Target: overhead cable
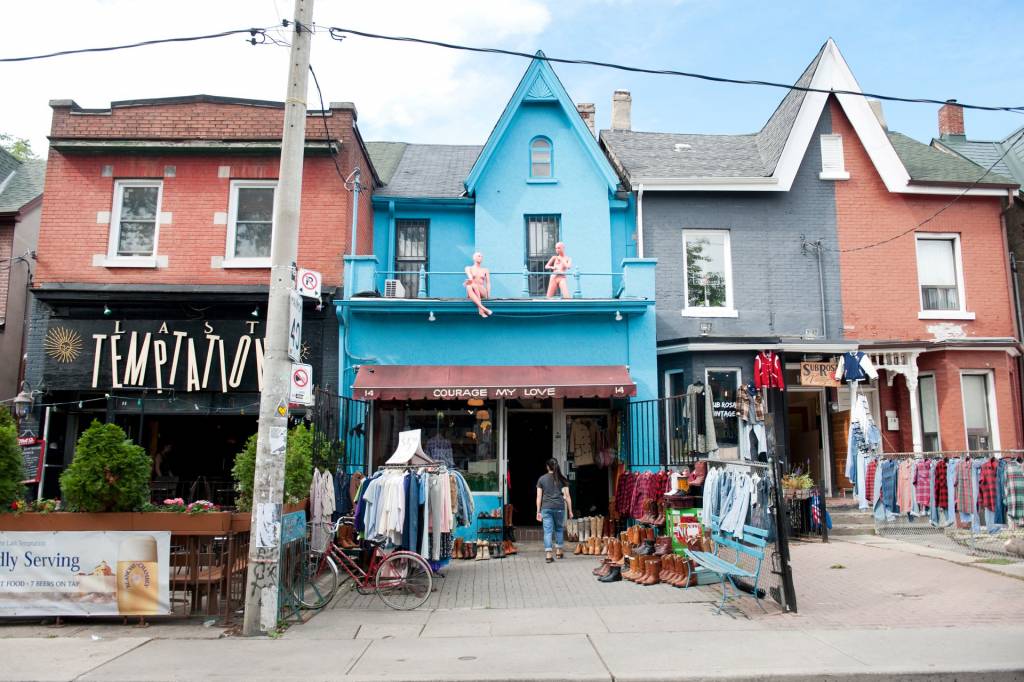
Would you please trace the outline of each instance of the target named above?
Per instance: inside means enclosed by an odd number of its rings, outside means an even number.
[[[366,38],[398,42],[406,42],[479,53],[497,54],[546,61],[552,63],[593,66],[629,72],[683,77],[713,82],[747,85],[754,85],[805,92],[852,95],[890,101],[911,103],[946,104],[949,100],[922,98],[914,98],[846,90],[829,90],[769,81],[749,79],[741,79],[668,69],[647,68],[593,60],[552,57],[507,49],[471,46],[413,37],[380,34],[340,27],[331,27],[327,29],[333,39],[341,41],[347,34]],[[1024,106],[991,106],[958,103],[962,108],[989,111],[1007,111],[1024,115]]]

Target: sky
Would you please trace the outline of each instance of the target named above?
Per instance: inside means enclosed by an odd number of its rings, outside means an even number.
[[[548,56],[591,59],[613,63],[793,83],[829,37],[834,38],[864,91],[990,105],[1024,106],[1024,42],[1019,39],[1024,10],[1021,0],[798,2],[729,2],[693,0],[377,0],[362,3],[316,0],[316,24],[530,52],[543,49]],[[319,32],[310,53],[326,101],[355,101],[364,139],[482,145],[529,63],[522,58],[479,54],[354,37],[338,42]],[[24,63],[0,63],[0,83],[6,96],[0,111],[0,132],[30,139],[37,153],[44,154],[53,99],[72,99],[85,108],[103,108],[118,100],[203,94],[281,101],[284,97],[288,50],[275,45],[250,46],[241,36],[210,41],[157,46],[104,54],[78,55]],[[235,28],[276,26],[293,12],[292,0],[52,0],[16,3],[7,0],[0,11],[5,28],[0,57],[208,33]],[[612,90],[630,89],[633,99],[632,128],[647,131],[732,134],[758,131],[785,93],[765,87],[716,84],[675,77],[642,75],[584,66],[554,65],[574,102],[596,102],[598,127],[608,127]],[[925,142],[936,134],[937,105],[884,103],[888,126]],[[966,111],[966,132],[971,139],[1002,139],[1024,124],[1024,116],[1013,113]],[[311,80],[309,105],[319,107]]]

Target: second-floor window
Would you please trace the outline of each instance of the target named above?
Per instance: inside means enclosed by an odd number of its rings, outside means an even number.
[[[396,224],[396,231],[395,268],[397,278],[401,280],[406,292],[406,297],[413,298],[417,297],[419,286],[419,271],[428,269],[427,244],[429,221],[422,219],[397,219]]]
[[[529,287],[531,296],[544,296],[547,290],[549,276],[545,274],[544,267],[547,262],[555,253],[555,245],[559,240],[560,217],[556,215],[531,215],[526,217],[527,246],[525,264],[529,272],[542,274],[529,275]]]
[[[226,258],[237,264],[258,267],[268,267],[270,262],[273,227],[273,218],[276,181],[234,181],[231,186],[228,225],[228,236]]]
[[[156,254],[162,185],[161,181],[143,180],[118,180],[115,185],[115,193],[111,224],[111,236],[108,256],[114,258],[154,257]]]
[[[920,288],[921,311],[949,311],[960,312],[964,310],[964,298],[959,236],[946,234],[926,234],[918,233],[916,243],[918,276]]]
[[[530,178],[536,178],[545,179],[553,177],[553,163],[552,144],[550,140],[544,137],[537,137],[532,140],[530,144]]]
[[[683,230],[684,284],[685,306],[682,314],[690,316],[736,316],[733,303],[730,243],[729,230]]]

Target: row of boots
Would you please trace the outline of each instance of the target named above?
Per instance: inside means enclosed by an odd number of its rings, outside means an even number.
[[[639,523],[657,526],[664,526],[666,518],[664,501],[657,499],[647,499],[642,504],[643,511],[640,517],[636,519]]]
[[[519,553],[517,547],[509,540],[497,542],[473,541],[465,541],[461,538],[456,538],[453,545],[452,558],[464,560],[488,560],[494,558],[498,559]]]
[[[593,537],[600,537],[605,534],[605,527],[606,517],[599,515],[597,516],[591,516],[575,519],[568,519],[565,526],[566,538],[570,541],[586,542]]]
[[[606,538],[604,543],[605,557],[602,562],[593,572],[600,582],[615,582],[625,579],[644,585],[651,585],[663,582],[676,587],[689,587],[697,584],[696,568],[691,561],[673,553],[671,537],[663,536],[652,539],[648,535],[654,531],[634,526],[616,538]]]
[[[691,587],[697,585],[697,574],[693,563],[681,556],[673,554],[667,554],[662,556],[648,555],[640,555],[631,560],[628,567],[621,571],[621,578],[645,586],[663,583],[679,588]]]

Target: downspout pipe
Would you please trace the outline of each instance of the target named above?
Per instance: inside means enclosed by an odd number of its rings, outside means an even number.
[[[824,247],[820,239],[815,243],[817,254],[817,260],[819,279],[819,285],[822,325],[822,337],[826,339],[829,338],[827,316],[825,289],[823,273],[823,265],[822,260]]]
[[[637,210],[637,254],[638,258],[645,258],[643,220],[643,204],[644,186],[641,182],[638,187]]]
[[[1020,278],[1015,253],[1009,249],[1008,235],[1007,214],[1014,205],[1015,199],[1012,190],[1008,192],[1007,205],[1000,213],[1001,228],[1005,251],[1009,262],[1009,274],[1014,301],[1014,313],[1016,337],[1018,342],[1024,341],[1024,318],[1022,318],[1022,304],[1020,288]],[[1024,356],[1017,356],[1017,373],[1018,389],[1020,404],[1024,407]],[[1023,437],[1020,432],[1021,424],[1018,422],[1018,438]]]
[[[356,255],[357,241],[358,214],[359,208],[359,199],[361,187],[361,169],[357,166],[348,177],[345,183],[347,187],[351,183],[353,194],[353,204],[351,230],[351,245],[349,255]]]

